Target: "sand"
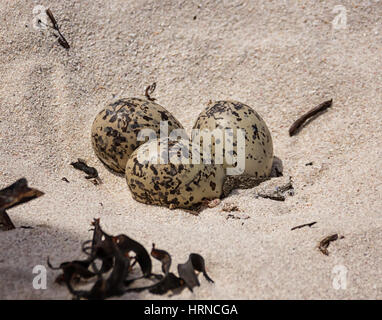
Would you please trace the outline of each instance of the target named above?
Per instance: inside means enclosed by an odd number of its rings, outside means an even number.
[[[46,290],[35,290],[32,286],[34,265],[46,265],[47,255],[54,264],[83,257],[79,246],[92,235],[88,230],[92,219],[100,216],[103,228],[110,234],[125,233],[150,249],[152,242],[173,254],[173,272],[177,263],[184,263],[191,251],[204,255],[209,273],[216,283],[212,285],[200,276],[201,286],[192,293],[187,290],[178,295],[155,296],[147,292],[123,295],[125,299],[382,299],[382,147],[382,72],[382,1],[340,1],[346,10],[347,22],[344,29],[336,29],[332,22],[339,13],[332,12],[339,1],[180,1],[122,1],[28,1],[2,0],[0,8],[0,189],[25,176],[30,185],[46,192],[43,197],[8,211],[17,229],[0,233],[0,299],[70,299],[69,291],[53,282],[59,272],[49,270]],[[158,102],[175,115],[189,132],[198,115],[210,99],[235,99],[252,106],[266,121],[273,136],[275,155],[283,161],[284,177],[292,177],[296,194],[281,202],[255,197],[256,189],[236,190],[217,207],[205,210],[195,216],[183,211],[145,205],[133,200],[123,177],[113,174],[104,167],[93,152],[90,139],[91,123],[100,109],[119,98],[143,95],[145,87],[155,81],[158,85],[154,95]],[[33,9],[37,4],[50,7],[71,47],[69,51],[61,47],[49,31],[33,29]],[[320,103],[333,98],[333,107],[309,123],[294,138],[288,135],[288,128],[298,116]],[[98,169],[104,184],[96,186],[68,164],[80,157]],[[329,257],[317,250],[318,241],[332,233],[345,236],[329,245]],[[221,210],[226,203],[236,204],[247,219],[226,219],[228,213]],[[317,221],[314,226],[290,231],[295,225]],[[336,270],[344,271],[340,290],[336,285]],[[160,263],[155,261],[153,269],[159,273]],[[33,229],[23,229],[19,227],[32,225]],[[65,176],[71,183],[62,181]]]

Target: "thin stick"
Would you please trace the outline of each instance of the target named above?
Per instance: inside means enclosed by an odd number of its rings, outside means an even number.
[[[46,11],[46,13],[50,19],[55,29],[58,30],[59,28],[57,22],[52,13],[49,7]]]
[[[332,99],[322,103],[309,111],[298,119],[293,123],[289,130],[289,136],[293,136],[305,121],[322,111],[326,110],[328,108],[332,105]]]
[[[296,229],[302,228],[308,226],[310,227],[317,223],[318,222],[310,222],[312,223],[308,223],[296,226],[290,229],[292,230],[292,231]]]
[[[269,199],[277,201],[285,201],[285,196],[281,195],[274,195],[258,193],[257,196],[261,197],[262,198]]]
[[[63,46],[65,49],[69,49],[70,47],[70,46],[65,38],[61,33],[59,29],[58,23],[57,22],[52,13],[50,9],[48,8],[46,11],[46,13],[50,19],[53,25],[53,28],[58,32],[59,36],[58,41],[62,47]]]
[[[148,86],[145,91],[145,95],[148,100],[153,101],[157,99],[151,97],[151,93],[152,95],[156,88],[156,82],[154,82],[154,83]]]
[[[339,238],[338,234],[333,234],[324,238],[324,239],[320,241],[318,245],[318,249],[325,255],[329,255],[329,253],[327,249],[329,245],[332,241],[336,241],[338,239],[343,239],[344,237],[345,236],[340,236]]]

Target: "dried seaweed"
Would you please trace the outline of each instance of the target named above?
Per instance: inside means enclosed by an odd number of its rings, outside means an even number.
[[[165,275],[168,274],[171,266],[172,260],[170,254],[166,251],[158,249],[155,248],[155,244],[153,243],[152,245],[151,256],[160,261],[161,261],[162,265],[162,271]]]
[[[95,276],[96,274],[88,269],[91,262],[90,260],[77,260],[65,262],[62,263],[57,267],[52,266],[48,256],[47,263],[50,269],[56,270],[60,269],[64,272],[56,278],[55,282],[60,283],[65,283],[70,285],[73,280],[77,280],[81,278],[88,279]]]
[[[0,209],[9,209],[13,207],[32,200],[41,196],[45,194],[44,193],[36,189],[28,187],[28,183],[25,178],[21,178],[14,183],[4,189],[0,190]]]
[[[329,245],[332,241],[336,241],[338,239],[343,239],[344,237],[345,236],[340,236],[339,238],[338,234],[333,234],[326,237],[318,243],[318,248],[323,254],[328,256],[329,254],[328,250],[327,249]]]
[[[15,229],[14,225],[7,213],[6,210],[12,208],[16,206],[32,200],[44,195],[44,193],[36,189],[28,187],[28,183],[25,178],[21,178],[14,183],[4,189],[0,190],[0,230],[5,231]]]
[[[8,231],[14,229],[15,229],[15,227],[13,223],[8,215],[5,210],[6,209],[0,209],[0,230],[3,231]]]
[[[178,289],[181,289],[184,285],[184,281],[180,278],[178,277],[174,274],[170,272],[171,273],[168,273],[166,277],[155,285],[150,288],[149,287],[149,292],[153,294],[161,295],[165,294],[169,291],[174,291]]]
[[[200,283],[195,272],[195,270],[203,273],[204,277],[210,282],[214,282],[208,275],[206,272],[204,258],[198,254],[192,253],[189,257],[188,261],[183,264],[178,264],[178,272],[181,279],[183,279],[187,287],[188,287],[191,292],[195,286],[200,286]]]
[[[152,275],[152,265],[150,257],[146,250],[141,244],[125,235],[122,234],[112,238],[117,245],[119,249],[127,256],[130,251],[132,251],[136,254],[135,259],[139,264],[144,277],[148,277]]]
[[[93,237],[91,241],[91,245],[90,249],[89,260],[91,261],[93,269],[98,273],[105,273],[109,271],[114,265],[112,252],[114,244],[110,241],[103,241],[104,238],[110,239],[111,237],[105,233],[103,231],[100,226],[100,219],[93,219],[93,221],[91,224],[94,228],[92,229],[93,233]],[[98,270],[94,262],[97,258],[103,261],[100,269]],[[87,253],[89,248],[84,246],[89,242],[85,242],[82,247],[83,252]]]
[[[195,272],[201,272],[209,282],[213,282],[206,272],[204,258],[198,254],[192,253],[186,263],[178,265],[179,277],[170,272],[172,258],[167,251],[158,249],[153,245],[150,256],[162,262],[162,271],[164,275],[158,275],[152,274],[152,263],[149,255],[145,248],[139,243],[125,235],[111,236],[104,232],[100,226],[100,219],[94,219],[92,223],[93,238],[83,243],[82,247],[83,251],[88,257],[87,259],[61,263],[59,267],[53,267],[48,258],[48,266],[53,269],[61,269],[63,273],[57,277],[56,282],[66,285],[70,293],[77,299],[105,299],[116,296],[120,296],[128,292],[139,292],[146,290],[154,294],[164,294],[170,291],[182,290],[186,285],[191,291],[196,285],[200,285]],[[157,281],[151,285],[140,287],[130,287],[133,283],[143,277],[130,279],[129,275],[136,261],[139,264],[144,277]],[[97,278],[90,290],[77,290],[73,288],[73,284],[85,280],[90,279],[95,277]],[[128,257],[131,251],[135,253],[135,261],[132,265],[132,258]],[[97,260],[102,262],[102,267],[98,270],[96,264]],[[107,278],[103,276],[111,270]]]
[[[78,160],[79,161],[70,163],[75,169],[82,171],[88,175],[84,177],[87,179],[93,179],[98,178],[98,171],[93,167],[88,166],[85,161],[79,158],[78,159]]]

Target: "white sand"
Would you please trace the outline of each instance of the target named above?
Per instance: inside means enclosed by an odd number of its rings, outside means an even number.
[[[103,228],[111,234],[124,233],[141,242],[149,251],[152,242],[173,254],[173,272],[177,263],[186,262],[189,252],[200,252],[205,258],[209,274],[216,281],[213,286],[200,277],[202,286],[191,293],[186,290],[170,299],[308,299],[382,299],[382,146],[382,23],[382,1],[180,1],[102,1],[31,1],[1,0],[0,9],[0,189],[25,176],[31,185],[45,192],[43,197],[8,211],[16,226],[27,225],[35,228],[0,232],[0,299],[70,299],[66,288],[53,283],[58,272],[49,270],[47,290],[32,289],[33,267],[40,264],[45,265],[48,254],[54,264],[81,257],[80,244],[92,235],[87,231],[93,217],[100,217]],[[156,81],[158,86],[154,96],[190,130],[199,113],[210,99],[235,99],[250,105],[262,115],[272,132],[275,154],[283,161],[284,175],[293,177],[296,194],[283,202],[254,198],[255,190],[237,190],[216,208],[204,210],[198,218],[183,211],[143,205],[133,200],[122,177],[110,173],[94,155],[90,140],[90,126],[97,112],[108,103],[118,98],[143,95],[145,86]],[[68,52],[48,33],[33,29],[33,9],[36,4],[49,5],[71,47]],[[330,98],[334,101],[333,107],[308,125],[295,137],[289,137],[288,128],[297,117],[312,107]],[[68,164],[81,157],[98,169],[104,184],[96,187]],[[333,7],[341,3],[347,9],[347,28],[342,30],[332,29]],[[347,268],[347,289],[338,291],[333,288],[333,268],[338,265]],[[250,218],[246,220],[227,219],[222,207],[227,202],[236,204]],[[318,241],[333,232],[346,237],[330,244],[328,257],[316,249]],[[145,292],[122,297],[128,299],[163,298]],[[292,226],[317,221],[313,227],[290,231]],[[160,270],[160,262],[154,262],[155,272]],[[312,160],[314,166],[304,166]],[[60,180],[65,176],[71,183]]]

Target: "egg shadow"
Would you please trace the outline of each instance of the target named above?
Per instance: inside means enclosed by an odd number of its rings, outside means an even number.
[[[274,155],[271,171],[270,178],[278,177],[283,176],[283,165],[282,161],[279,157],[275,156]]]

